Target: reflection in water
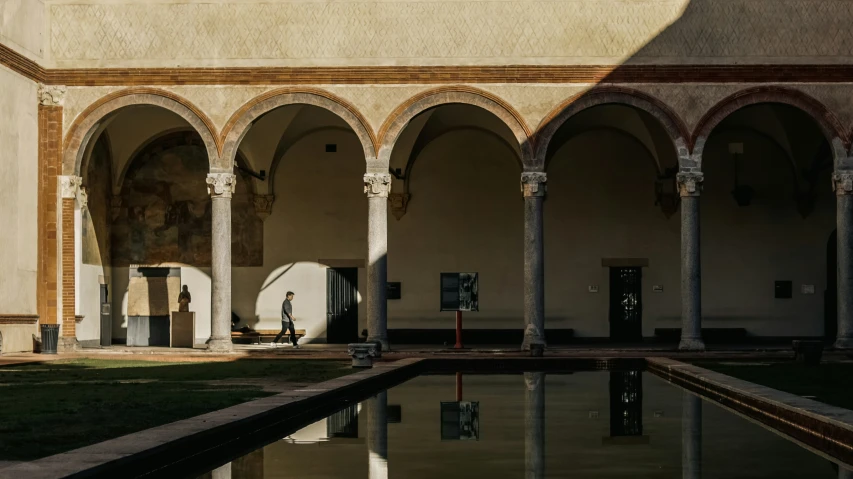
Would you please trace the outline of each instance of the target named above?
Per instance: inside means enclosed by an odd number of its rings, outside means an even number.
[[[545,374],[541,372],[529,372],[523,374],[526,386],[525,407],[525,479],[543,479],[545,468]]]
[[[848,469],[843,466],[839,465],[838,476],[839,479],[853,479],[853,470]]]
[[[211,472],[211,479],[232,479],[232,463],[228,463],[216,469]]]
[[[369,479],[388,479],[388,466],[387,453],[388,449],[387,430],[387,391],[384,391],[366,401],[368,424],[368,432],[367,441],[369,457],[368,467],[369,469]]]
[[[610,437],[633,436],[642,436],[643,432],[642,411],[642,375],[640,371],[610,371]]]
[[[682,391],[682,479],[701,479],[702,465],[702,399],[699,397],[686,391]]]
[[[327,438],[358,438],[358,407],[356,403],[337,412],[330,416],[327,421]]]

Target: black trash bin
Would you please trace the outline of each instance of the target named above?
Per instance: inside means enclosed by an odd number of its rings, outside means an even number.
[[[57,354],[57,348],[59,332],[59,324],[41,324],[41,354]]]

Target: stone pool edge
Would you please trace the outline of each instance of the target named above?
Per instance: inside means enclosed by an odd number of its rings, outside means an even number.
[[[812,400],[668,358],[646,358],[647,370],[672,383],[699,394],[737,412],[775,429],[805,444],[848,464],[853,464],[853,411]]]
[[[223,409],[148,429],[80,448],[0,470],[0,477],[18,478],[49,479],[72,477],[97,477],[104,474],[114,474],[125,468],[132,469],[147,461],[158,460],[175,455],[173,451],[180,450],[186,453],[186,447],[198,449],[197,454],[205,453],[203,444],[232,431],[244,430],[265,420],[281,420],[281,416],[298,409],[302,406],[314,408],[318,402],[330,402],[364,388],[374,387],[379,383],[416,373],[427,362],[420,358],[408,358],[392,362],[378,362],[371,368],[295,390],[243,403]]]

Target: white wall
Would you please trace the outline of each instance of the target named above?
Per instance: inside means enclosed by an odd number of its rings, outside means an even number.
[[[37,314],[36,297],[38,229],[37,194],[38,190],[38,162],[37,85],[5,68],[0,67],[0,125],[0,208],[0,222],[7,227],[3,242],[4,247],[0,248],[0,286],[0,314]]]
[[[43,0],[0,0],[0,42],[27,57],[41,63],[44,56],[46,37],[44,33],[46,28],[46,10]]]

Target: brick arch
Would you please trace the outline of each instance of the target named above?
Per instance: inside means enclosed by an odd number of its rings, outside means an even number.
[[[282,88],[267,92],[249,101],[233,114],[224,127],[221,134],[220,139],[223,146],[222,160],[232,165],[240,144],[253,123],[262,116],[277,108],[292,105],[309,105],[322,108],[335,114],[346,122],[355,133],[362,144],[366,161],[368,165],[375,159],[377,145],[376,138],[366,118],[350,103],[324,90],[309,88]]]
[[[679,116],[662,101],[648,94],[635,90],[616,87],[598,87],[586,92],[580,93],[566,100],[553,110],[541,121],[536,133],[536,153],[535,160],[537,169],[543,170],[545,166],[548,148],[557,131],[573,116],[583,111],[596,106],[612,104],[629,106],[646,112],[654,117],[672,140],[674,149],[680,166],[689,156],[688,141],[690,137],[689,131]]]
[[[62,169],[64,175],[80,176],[86,146],[100,123],[106,118],[124,108],[137,105],[147,105],[159,107],[171,111],[184,119],[201,137],[210,159],[211,170],[221,169],[220,156],[221,146],[217,139],[216,130],[211,120],[199,109],[189,101],[171,92],[150,88],[131,88],[112,93],[100,99],[85,109],[73,122],[63,141],[64,148]]]
[[[378,162],[387,170],[394,145],[405,128],[414,117],[425,111],[438,106],[449,104],[466,104],[478,107],[490,112],[503,122],[512,132],[518,143],[521,153],[521,161],[526,170],[532,165],[533,155],[533,146],[531,140],[531,131],[520,114],[507,102],[495,95],[486,91],[466,86],[449,86],[429,90],[418,94],[404,102],[395,109],[385,121],[379,133]]]
[[[725,98],[712,107],[698,122],[691,139],[690,145],[692,152],[691,156],[697,168],[701,168],[702,155],[706,141],[716,126],[730,115],[745,107],[758,104],[782,104],[792,106],[809,115],[818,125],[831,147],[836,165],[844,159],[850,144],[849,135],[842,126],[836,115],[821,102],[801,91],[788,88],[772,86],[760,86],[739,91]]]

